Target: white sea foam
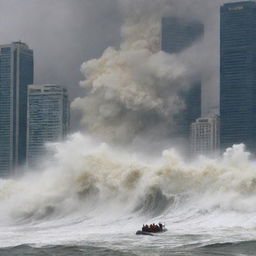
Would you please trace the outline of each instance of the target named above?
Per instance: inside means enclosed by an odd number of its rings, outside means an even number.
[[[34,170],[17,179],[0,180],[0,224],[2,228],[0,235],[2,242],[0,246],[13,245],[21,243],[61,243],[67,241],[80,241],[86,238],[94,242],[100,240],[108,241],[107,237],[101,237],[107,234],[111,237],[124,232],[131,234],[144,222],[163,221],[172,229],[172,233],[190,233],[213,232],[223,237],[223,233],[215,230],[231,229],[244,232],[256,228],[255,210],[256,206],[256,162],[249,160],[249,155],[245,150],[243,145],[236,145],[226,151],[223,156],[218,159],[199,158],[191,162],[185,162],[179,154],[173,149],[165,150],[159,158],[151,159],[138,153],[129,154],[93,140],[89,137],[78,133],[71,136],[66,142],[54,144],[50,147],[55,148],[55,153],[48,167],[42,170]]]
[[[83,212],[84,216],[94,216],[94,213],[101,214],[102,210],[109,213],[120,212],[120,216],[133,213],[151,216],[155,216],[191,208],[197,216],[207,214],[211,211],[245,213],[253,213],[256,209],[256,163],[249,160],[249,155],[244,149],[244,145],[237,145],[227,150],[221,158],[217,159],[200,158],[192,162],[185,162],[174,149],[164,151],[161,158],[148,160],[144,155],[134,153],[131,155],[94,141],[88,137],[81,134],[73,134],[66,142],[54,144],[55,151],[54,160],[45,170],[34,170],[18,179],[1,180],[0,187],[0,205],[1,209],[0,218],[8,217],[10,221],[25,220],[40,220],[46,218],[60,218],[79,212]]]

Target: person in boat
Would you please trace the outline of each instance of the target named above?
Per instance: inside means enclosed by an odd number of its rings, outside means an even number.
[[[155,225],[154,223],[150,225],[148,233],[149,232],[157,232],[158,230],[157,225]]]
[[[153,223],[152,225],[151,223],[149,227],[146,223],[146,225],[143,224],[142,231],[145,232],[155,232],[153,233],[159,232],[163,230],[163,224],[161,223],[158,224],[160,225],[157,225]]]
[[[159,225],[155,225],[156,232],[160,232],[161,230],[160,226]]]
[[[148,226],[143,224],[142,231],[146,232],[148,228]]]
[[[145,232],[149,232],[150,230],[149,226],[146,224],[145,227]]]

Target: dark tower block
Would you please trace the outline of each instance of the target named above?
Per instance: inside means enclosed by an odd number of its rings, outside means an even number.
[[[255,152],[256,146],[256,3],[251,1],[240,2],[224,4],[221,8],[220,37],[220,142],[222,150],[235,144],[242,143],[246,144],[248,149]]]

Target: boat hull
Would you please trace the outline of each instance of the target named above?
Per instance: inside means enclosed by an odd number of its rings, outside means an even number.
[[[156,232],[147,232],[139,230],[136,232],[136,235],[143,235],[154,236],[156,234],[163,233],[167,231],[167,229],[163,229],[163,230]]]

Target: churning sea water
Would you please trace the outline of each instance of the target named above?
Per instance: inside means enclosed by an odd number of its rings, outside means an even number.
[[[219,159],[200,158],[187,163],[173,150],[167,150],[158,158],[148,158],[139,154],[130,155],[110,148],[106,144],[99,145],[86,136],[75,134],[67,142],[55,145],[56,152],[51,161],[38,170],[31,170],[21,177],[0,180],[0,256],[31,255],[52,255],[56,256],[87,255],[153,255],[256,255],[256,163],[250,160],[242,145],[232,147]],[[145,223],[156,223],[165,222],[168,232],[151,236],[138,236],[134,233]]]

